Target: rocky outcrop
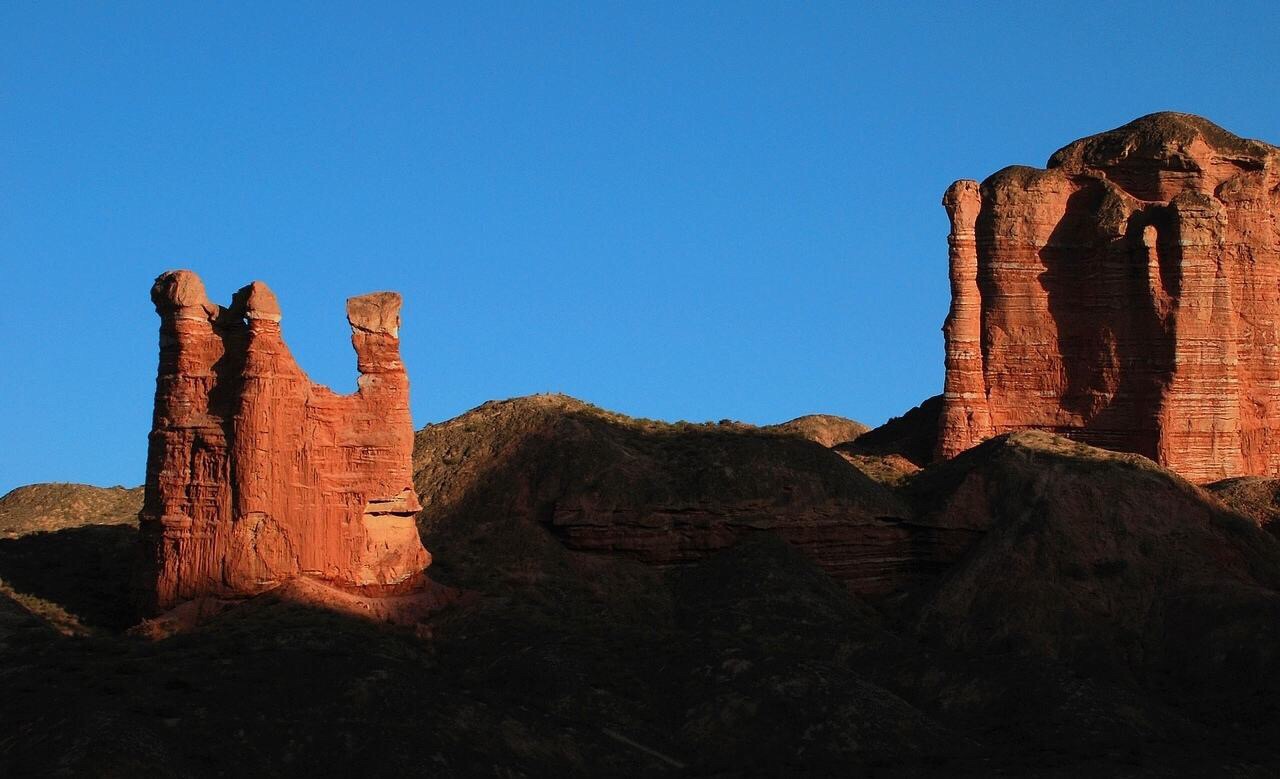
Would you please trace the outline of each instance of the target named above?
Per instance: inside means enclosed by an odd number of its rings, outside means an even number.
[[[1046,169],[1010,166],[982,182],[956,181],[942,199],[952,224],[949,240],[952,305],[945,324],[946,381],[936,454],[948,458],[994,435],[1025,428],[1047,429],[1096,446],[1143,454],[1195,481],[1280,473],[1280,343],[1280,148],[1234,136],[1200,117],[1161,112],[1067,146],[1051,156]]]
[[[281,311],[273,293],[259,281],[239,290],[228,308],[210,303],[198,276],[185,270],[160,275],[151,294],[161,319],[159,368],[141,525],[144,539],[146,604],[157,611],[201,596],[234,597],[260,593],[300,576],[366,596],[402,594],[422,583],[429,560],[413,520],[420,507],[411,482],[412,425],[408,402],[408,380],[398,352],[400,296],[386,292],[351,298],[346,305],[360,374],[356,393],[343,396],[311,382],[293,359],[281,336]]]

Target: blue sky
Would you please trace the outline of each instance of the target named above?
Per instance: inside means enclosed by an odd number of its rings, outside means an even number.
[[[1064,143],[1159,109],[1197,112],[1242,135],[1280,142],[1280,14],[1275,3],[796,3],[118,4],[5,2],[0,14],[0,491],[37,480],[140,484],[154,387],[158,323],[147,297],[151,279],[170,267],[194,268],[219,302],[253,278],[268,282],[282,301],[286,339],[311,377],[344,392],[354,389],[355,367],[343,314],[346,296],[383,288],[406,296],[402,335],[417,425],[446,419],[489,399],[556,390],[629,414],[663,419],[777,421],[817,411],[878,423],[940,390],[947,291],[943,190],[955,178],[983,178],[1009,163],[1037,164]]]

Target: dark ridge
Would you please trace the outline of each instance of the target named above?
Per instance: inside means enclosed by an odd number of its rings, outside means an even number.
[[[942,407],[942,396],[938,395],[925,400],[918,406],[861,435],[853,441],[840,447],[859,454],[885,455],[898,454],[921,468],[933,461],[936,447],[939,419]]]

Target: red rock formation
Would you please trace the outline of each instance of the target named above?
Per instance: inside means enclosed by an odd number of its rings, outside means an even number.
[[[422,583],[430,558],[420,540],[413,516],[420,508],[412,484],[413,431],[408,402],[408,380],[398,352],[399,295],[386,292],[351,298],[346,305],[360,372],[357,392],[344,397],[311,382],[293,359],[281,337],[280,308],[269,288],[257,281],[237,292],[229,309],[210,303],[198,276],[185,270],[161,274],[151,292],[161,322],[159,371],[141,522],[146,551],[150,608],[160,610],[202,596],[231,597],[261,593],[297,577],[310,577],[364,596],[403,593]]]
[[[946,379],[937,454],[947,458],[995,435],[1027,427],[1050,430],[1096,446],[1143,454],[1193,480],[1280,474],[1280,368],[1280,219],[1280,148],[1234,136],[1202,118],[1162,112],[1069,145],[1051,156],[1047,169],[1008,167],[983,182],[956,181],[942,200],[951,219],[950,267],[953,302],[946,324]]]

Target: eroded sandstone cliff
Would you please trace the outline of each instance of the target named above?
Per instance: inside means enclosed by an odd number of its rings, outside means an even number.
[[[399,594],[416,586],[430,561],[413,520],[419,505],[412,483],[413,432],[408,400],[408,379],[399,355],[399,295],[386,292],[351,298],[346,305],[360,374],[356,393],[342,396],[309,381],[281,339],[281,311],[273,293],[259,281],[239,290],[228,308],[210,303],[199,277],[187,270],[161,274],[151,292],[161,322],[159,368],[141,523],[145,545],[145,598],[154,610],[203,596],[231,597],[256,594],[301,576],[363,595]]]
[[[949,239],[952,306],[946,321],[946,383],[937,454],[947,458],[997,434],[1025,428],[1050,430],[1093,445],[1143,454],[1198,482],[1238,475],[1277,475],[1280,466],[1280,339],[1277,335],[1280,286],[1280,148],[1237,137],[1198,116],[1160,112],[1066,146],[1051,157],[1045,170],[1019,166],[1003,169],[983,182],[956,181],[942,199],[953,225]]]

